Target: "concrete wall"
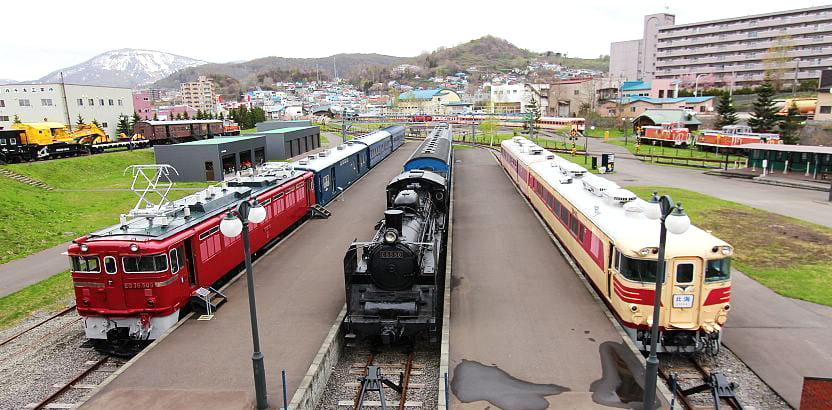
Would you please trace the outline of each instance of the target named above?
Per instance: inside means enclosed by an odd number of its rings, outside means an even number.
[[[641,67],[640,67],[642,79],[647,80],[654,78],[656,70],[656,64],[657,60],[656,56],[658,40],[657,36],[660,27],[671,26],[675,23],[675,15],[664,13],[657,13],[659,14],[647,15],[644,18],[644,28],[642,40],[642,50]]]
[[[52,121],[67,124],[67,108],[69,113],[70,123],[74,128],[79,113],[87,123],[97,120],[105,132],[112,138],[116,137],[118,119],[120,115],[132,116],[134,110],[132,89],[124,88],[65,84],[67,107],[64,103],[64,98],[60,84],[14,84],[0,86],[0,129],[10,129],[16,114],[22,122],[35,122]]]
[[[609,73],[611,78],[623,81],[634,81],[640,79],[641,75],[640,66],[641,65],[640,52],[642,45],[642,40],[631,40],[611,43]]]
[[[818,121],[832,121],[832,93],[820,91],[817,96],[817,101],[814,119]],[[823,112],[829,110],[829,113]]]
[[[252,162],[256,161],[255,152],[261,148],[266,151],[265,141],[262,137],[238,141],[230,141],[226,143],[212,144],[191,144],[187,143],[168,145],[156,145],[154,149],[157,164],[168,164],[174,166],[180,175],[172,175],[171,179],[178,182],[204,182],[208,180],[206,176],[206,161],[213,164],[214,180],[219,181],[224,180],[224,172],[222,158],[228,155],[234,155],[234,164],[237,170],[241,170],[241,156],[248,152]]]
[[[256,130],[259,132],[266,131],[283,128],[287,128],[305,126],[310,126],[312,125],[310,120],[297,120],[295,121],[267,121],[261,122],[256,124]]]

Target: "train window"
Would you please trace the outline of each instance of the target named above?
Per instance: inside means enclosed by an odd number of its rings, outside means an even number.
[[[694,265],[690,263],[684,263],[676,265],[676,276],[675,281],[677,284],[682,283],[689,283],[693,282],[694,274]]]
[[[6,139],[0,139],[0,145],[6,145]]]
[[[620,258],[618,262],[619,266],[618,270],[623,277],[631,281],[644,282],[655,282],[656,278],[657,262],[656,260],[651,260],[635,259],[619,254]]]
[[[579,232],[578,234],[579,240],[582,244],[584,242],[585,232],[586,228],[582,225],[580,225],[579,228]]]
[[[705,281],[706,283],[722,281],[730,279],[730,258],[724,258],[726,259],[712,260],[707,261],[707,269],[705,275]]]
[[[152,273],[163,272],[167,270],[167,257],[163,254],[158,255],[153,255],[133,257],[123,257],[122,259],[124,272],[129,273]]]
[[[115,274],[117,271],[117,265],[115,257],[109,256],[108,256],[104,258],[104,262],[105,272],[108,274]]]
[[[100,273],[101,271],[99,259],[97,256],[71,256],[71,265],[73,272],[82,273]]]
[[[179,271],[180,267],[179,261],[178,254],[179,253],[177,249],[172,249],[170,252],[170,256],[171,274],[175,274]]]
[[[574,214],[570,221],[570,231],[571,229],[573,235],[577,236],[579,231],[580,224],[576,217],[575,218]]]
[[[16,145],[17,143],[18,142],[14,139],[12,138],[8,140],[10,146],[11,145]]]
[[[562,208],[561,206],[561,211],[560,213],[561,219],[565,224],[569,219],[569,213],[568,209],[564,206]]]

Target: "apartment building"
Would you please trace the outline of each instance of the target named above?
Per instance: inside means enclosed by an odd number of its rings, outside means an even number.
[[[643,22],[643,39],[615,42],[611,44],[610,59],[610,76],[621,81],[631,81],[652,79],[656,68],[656,51],[658,40],[658,33],[661,28],[671,26],[675,23],[675,16],[667,13],[660,13],[645,16]]]
[[[204,112],[215,112],[217,97],[214,84],[211,80],[204,76],[199,76],[197,81],[182,83],[180,87],[180,95],[183,104]]]
[[[10,129],[16,115],[23,122],[58,122],[75,126],[79,115],[87,122],[97,121],[105,132],[111,137],[115,137],[118,121],[120,115],[132,116],[134,111],[132,90],[127,88],[55,83],[33,84],[16,83],[18,84],[0,84],[0,129]]]
[[[517,84],[493,85],[490,88],[490,99],[493,104],[493,109],[495,113],[515,114],[520,113],[524,113],[529,103],[534,99],[541,113],[546,114],[549,108],[549,84],[543,84],[515,83]]]
[[[640,63],[616,57],[624,46],[619,43],[612,43],[610,66],[616,68],[618,75],[624,75],[635,70],[639,80],[662,79],[685,79],[689,81],[700,75],[707,75],[714,86],[750,86],[761,83],[768,73],[787,82],[819,78],[820,70],[832,65],[832,5],[685,24],[671,24],[657,26],[653,45],[648,44],[646,35],[643,46],[643,57]],[[642,67],[641,73],[636,72]]]

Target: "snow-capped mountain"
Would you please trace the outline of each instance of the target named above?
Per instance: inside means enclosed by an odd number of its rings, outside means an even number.
[[[101,85],[127,87],[135,87],[145,85],[166,77],[176,71],[185,68],[206,64],[207,62],[186,57],[158,51],[134,49],[120,49],[106,52],[80,64],[57,70],[37,81],[44,82],[55,82],[60,81],[60,72],[63,72],[65,82],[94,85]]]

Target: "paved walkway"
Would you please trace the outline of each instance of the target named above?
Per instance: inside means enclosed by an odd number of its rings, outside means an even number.
[[[781,296],[745,275],[735,270],[732,279],[731,313],[723,337],[723,344],[729,348],[793,407],[799,407],[803,376],[832,377],[832,352],[829,345],[832,340],[832,308]]]
[[[0,298],[69,269],[68,257],[63,254],[71,243],[67,242],[36,253],[24,258],[15,260],[4,264],[0,264]],[[328,145],[312,152],[317,152],[323,149],[334,147],[341,143],[341,137],[327,132]],[[124,191],[128,189],[108,189],[106,190],[92,190],[95,191]],[[305,153],[293,159],[303,158],[310,153]],[[182,188],[182,190],[194,191],[192,188]]]
[[[265,363],[268,397],[272,408],[279,407],[282,399],[281,384],[281,369],[287,369],[287,394],[290,400],[300,383],[344,303],[343,257],[348,245],[356,238],[369,238],[373,233],[373,227],[385,210],[385,184],[401,171],[403,163],[417,145],[410,143],[403,146],[335,200],[326,205],[334,214],[328,219],[311,221],[258,262],[255,269],[260,337]],[[169,409],[173,402],[178,410],[214,409],[219,406],[207,393],[222,390],[236,393],[239,400],[224,407],[230,409],[247,408],[253,395],[253,380],[251,362],[251,340],[245,278],[225,289],[229,300],[211,321],[188,320],[122,373],[86,404],[83,409],[111,409],[142,392],[153,391],[154,399],[146,409]],[[178,403],[170,398],[190,394],[191,401]]]
[[[708,195],[810,222],[832,227],[832,202],[827,201],[829,193],[810,190],[761,184],[746,180],[707,175],[705,170],[700,170],[669,166],[648,165],[637,160],[623,147],[605,143],[600,138],[588,138],[589,153],[609,152],[624,155],[616,155],[615,173],[604,176],[624,186],[636,185],[665,186],[690,190]]]

